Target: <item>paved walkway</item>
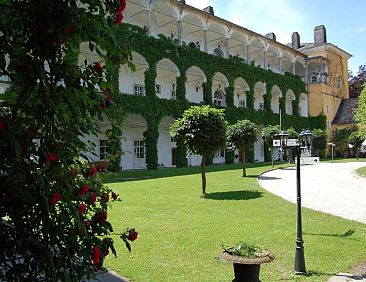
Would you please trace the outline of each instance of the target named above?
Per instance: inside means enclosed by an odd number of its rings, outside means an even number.
[[[366,196],[366,178],[361,177],[356,174],[355,170],[366,165],[365,163],[322,163],[314,165],[305,166],[301,166],[301,182],[302,206],[316,210],[328,213],[348,219],[357,221],[366,224],[366,206],[365,202]],[[290,168],[273,170],[265,173],[260,176],[258,180],[260,186],[272,193],[277,195],[291,202],[296,203],[296,168],[292,167]],[[347,274],[339,274],[331,278],[328,282],[366,281],[366,276]]]
[[[366,165],[366,163],[358,162],[352,163],[322,163],[314,165],[301,166],[301,184],[302,206],[316,210],[328,213],[348,219],[357,221],[366,224],[366,207],[365,203],[366,195],[366,178],[361,177],[356,174],[355,170]],[[263,174],[259,177],[259,184],[268,191],[294,203],[296,202],[296,167],[281,169],[270,171]]]

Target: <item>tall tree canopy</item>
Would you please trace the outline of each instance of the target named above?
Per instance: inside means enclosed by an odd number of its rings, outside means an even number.
[[[357,76],[350,75],[349,84],[349,91],[350,97],[358,97],[360,94],[366,82],[366,64],[359,66],[359,69],[356,75]]]
[[[261,132],[262,138],[263,136],[264,141],[271,152],[271,157],[272,167],[274,167],[273,150],[273,140],[275,140],[278,136],[280,132],[280,128],[279,125],[274,125],[276,126],[270,125],[268,126],[263,128]]]
[[[216,152],[216,151],[225,147],[226,140],[225,136],[227,125],[224,116],[224,110],[213,108],[209,106],[193,106],[186,110],[185,110],[181,118],[176,120],[171,126],[170,131],[172,137],[182,138],[187,146],[189,151],[194,154],[202,155],[201,167],[202,183],[202,194],[206,195],[206,185],[205,164],[207,156]]]

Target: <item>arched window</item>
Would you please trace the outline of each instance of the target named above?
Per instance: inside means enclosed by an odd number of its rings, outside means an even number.
[[[221,47],[218,47],[214,50],[213,55],[219,57],[224,57],[224,52],[219,48]]]
[[[224,95],[220,89],[219,89],[215,91],[214,96],[214,104],[218,106],[223,106]]]

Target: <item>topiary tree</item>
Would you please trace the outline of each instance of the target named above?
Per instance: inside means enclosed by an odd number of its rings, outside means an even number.
[[[242,176],[245,177],[246,175],[246,156],[245,151],[248,146],[254,144],[257,139],[256,135],[257,127],[256,125],[248,120],[241,120],[236,123],[228,127],[226,135],[227,137],[227,146],[233,150],[238,149],[243,151],[243,172]]]
[[[280,132],[280,127],[277,125],[274,126],[270,125],[268,126],[263,128],[261,132],[262,138],[263,138],[265,143],[268,147],[269,148],[271,153],[271,157],[272,167],[274,167],[273,150],[273,140],[275,140]]]
[[[188,150],[192,153],[202,155],[201,167],[202,187],[202,194],[206,195],[206,174],[205,176],[206,169],[205,167],[206,157],[220,149],[225,147],[225,141],[226,143],[225,135],[227,124],[224,118],[224,110],[213,108],[209,106],[193,106],[186,110],[185,110],[181,118],[176,120],[170,127],[170,133],[172,137],[182,138],[187,146]]]
[[[366,137],[366,132],[363,130],[359,130],[351,133],[348,138],[348,143],[352,145],[353,145],[353,151],[356,152],[357,161],[359,158],[359,153],[363,143],[365,141]]]
[[[93,276],[95,272],[103,267],[103,262],[109,251],[115,252],[112,235],[113,227],[107,219],[110,198],[116,200],[118,196],[100,182],[95,169],[80,153],[92,150],[80,137],[99,133],[98,125],[105,110],[113,106],[113,97],[118,92],[112,78],[120,67],[118,61],[127,61],[129,56],[128,48],[112,36],[114,30],[123,18],[122,14],[127,1],[88,0],[78,1],[26,0],[20,1],[0,0],[0,75],[9,78],[10,87],[6,93],[1,95],[0,108],[0,281],[76,281]],[[85,60],[82,65],[78,63],[81,42],[89,43],[90,52],[97,51],[101,61],[93,62]],[[119,235],[130,249],[129,240],[135,240],[137,233],[132,229]],[[107,52],[101,52],[98,46]]]
[[[313,132],[313,140],[312,147],[315,154],[316,156],[317,154],[320,158],[324,158],[325,156],[325,150],[327,143],[327,132],[321,129],[314,129]]]

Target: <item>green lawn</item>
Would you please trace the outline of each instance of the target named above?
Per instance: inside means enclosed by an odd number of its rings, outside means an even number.
[[[201,198],[201,180],[198,168],[174,169],[163,169],[156,171],[139,171],[105,175],[110,181],[109,186],[119,193],[122,201],[113,203],[109,218],[114,225],[116,231],[123,230],[126,226],[135,227],[140,234],[138,240],[133,243],[132,254],[128,253],[121,241],[116,238],[116,246],[120,255],[116,258],[110,256],[105,265],[110,269],[135,281],[231,281],[233,274],[231,263],[223,262],[218,259],[222,244],[232,244],[238,241],[242,241],[268,248],[276,257],[273,263],[261,266],[261,281],[295,280],[300,281],[327,281],[328,277],[340,272],[345,272],[358,263],[366,259],[366,225],[361,224],[307,209],[303,209],[303,224],[306,264],[308,273],[307,277],[293,276],[296,230],[296,222],[295,205],[269,193],[259,187],[257,183],[257,176],[272,167],[265,165],[252,165],[248,170],[248,178],[241,177],[240,165],[210,166],[208,176],[207,198]]]
[[[364,176],[366,177],[366,166],[364,167],[362,167],[356,170],[356,171],[359,175]]]

